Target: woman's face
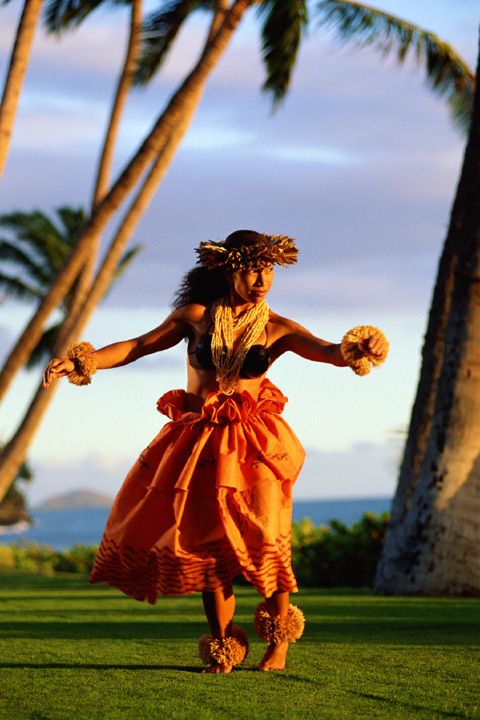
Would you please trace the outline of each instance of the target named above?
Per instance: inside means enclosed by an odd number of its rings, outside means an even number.
[[[272,286],[274,275],[274,271],[273,264],[264,268],[240,270],[233,273],[229,276],[229,281],[232,289],[234,301],[240,301],[258,304],[263,301]]]

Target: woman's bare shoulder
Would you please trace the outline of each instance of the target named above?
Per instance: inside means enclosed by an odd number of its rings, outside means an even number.
[[[279,338],[294,332],[308,332],[299,323],[289,318],[280,315],[272,311],[270,311],[269,323],[272,330],[276,337]]]
[[[208,311],[208,306],[198,303],[190,303],[190,304],[182,306],[174,311],[173,315],[182,320],[186,322],[195,323],[201,322],[206,316]]]

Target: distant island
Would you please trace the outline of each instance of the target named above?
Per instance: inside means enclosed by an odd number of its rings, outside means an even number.
[[[113,502],[113,498],[107,495],[91,490],[73,490],[73,491],[52,497],[37,505],[34,509],[42,511],[54,511],[73,510],[89,508],[110,508]]]

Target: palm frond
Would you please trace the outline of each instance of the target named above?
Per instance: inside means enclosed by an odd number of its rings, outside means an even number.
[[[435,34],[406,21],[396,16],[352,0],[319,0],[316,10],[319,25],[329,27],[335,30],[339,40],[344,43],[353,43],[360,47],[373,46],[385,56],[395,53],[398,62],[403,63],[409,55],[414,55],[417,61],[423,64],[428,84],[438,95],[446,97],[455,123],[464,131],[468,130],[473,104],[473,96],[476,82],[474,72],[454,49]]]
[[[43,13],[44,24],[48,31],[54,33],[60,33],[64,30],[73,29],[78,27],[88,15],[97,9],[101,4],[104,8],[106,4],[103,0],[48,0],[45,5]],[[127,4],[129,0],[125,0],[121,3],[117,2],[112,2],[109,4]]]
[[[259,7],[259,14],[266,17],[262,29],[262,54],[267,76],[263,86],[263,90],[273,95],[274,104],[278,104],[285,96],[289,88],[292,74],[302,36],[308,24],[308,12],[306,0],[264,0]]]
[[[211,10],[215,3],[211,0],[173,0],[163,4],[161,9],[150,13],[145,19],[142,28],[141,50],[134,81],[135,85],[144,85],[148,83],[159,69],[185,21],[193,12],[200,9]]]
[[[22,275],[25,275],[33,281],[40,291],[43,288],[48,286],[52,280],[52,276],[47,265],[44,263],[39,262],[37,258],[33,257],[25,250],[12,242],[5,240],[0,240],[0,268],[4,265],[12,264],[21,270]]]
[[[23,301],[23,300],[30,301],[34,298],[41,298],[43,295],[38,288],[28,284],[22,279],[18,277],[5,275],[6,274],[0,274],[0,290],[4,291],[6,297],[8,297]]]
[[[138,243],[129,250],[125,252],[118,263],[115,271],[113,276],[111,286],[112,286],[114,281],[118,280],[124,273],[127,269],[131,263],[141,250],[143,250],[144,246]]]
[[[56,212],[62,224],[62,236],[65,242],[72,248],[76,242],[86,223],[87,217],[83,208],[81,207],[74,208],[70,206],[62,206],[56,209]]]
[[[10,231],[19,243],[24,243],[57,272],[62,268],[68,255],[69,250],[66,246],[61,232],[50,219],[47,215],[40,211],[25,212],[16,212],[0,215],[0,226]]]
[[[33,472],[28,462],[24,462],[21,466],[18,473],[16,480],[21,480],[25,482],[30,482],[33,478]]]
[[[62,323],[58,323],[45,330],[37,344],[31,353],[30,356],[25,365],[27,369],[32,369],[46,363],[52,356],[58,336],[62,326]]]

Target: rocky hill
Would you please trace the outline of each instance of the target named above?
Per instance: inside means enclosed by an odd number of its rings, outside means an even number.
[[[113,500],[110,496],[91,490],[83,490],[79,489],[67,493],[52,497],[43,502],[35,507],[36,510],[45,510],[49,511],[62,510],[69,510],[89,508],[107,508],[111,507]]]

